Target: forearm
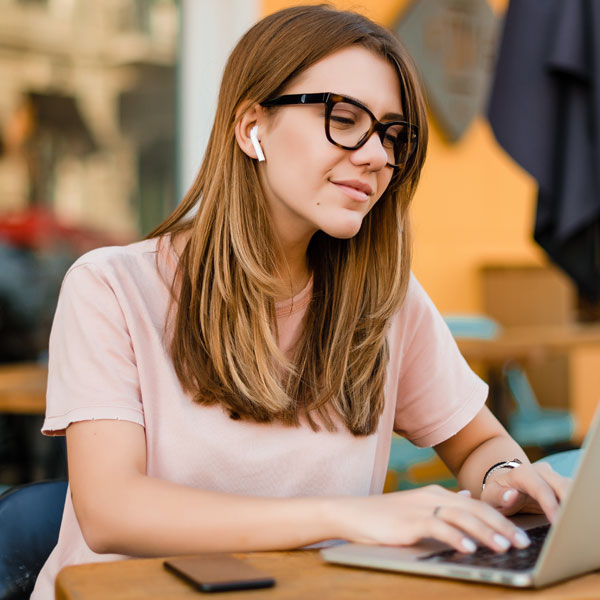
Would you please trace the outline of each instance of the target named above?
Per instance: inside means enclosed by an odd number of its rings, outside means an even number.
[[[205,551],[242,551],[292,549],[327,539],[337,538],[355,542],[400,545],[412,544],[424,537],[435,537],[464,552],[464,532],[444,526],[433,514],[436,506],[474,502],[435,485],[410,491],[364,497],[339,496],[331,497],[268,498],[227,494],[202,490],[147,476],[145,435],[142,426],[126,421],[97,420],[73,423],[67,430],[70,487],[74,509],[84,537],[91,549],[99,553],[116,553],[141,556],[192,554]],[[477,503],[471,508],[495,530],[509,537],[515,533],[511,524],[500,521],[496,512]],[[489,539],[474,532],[474,537],[498,550]]]
[[[498,434],[479,445],[468,455],[457,473],[457,478],[460,488],[470,490],[474,498],[479,498],[482,487],[482,481],[485,474],[490,467],[498,462],[511,460],[517,458],[523,462],[529,462],[528,458],[520,446],[507,434]]]
[[[330,507],[333,499],[317,498],[297,498],[283,499],[233,495],[194,489],[145,476],[138,475],[123,483],[111,486],[111,490],[92,501],[87,500],[79,518],[87,541],[96,552],[146,556],[195,553],[207,551],[238,551],[271,550],[296,548],[336,536],[333,513]]]
[[[339,521],[336,511],[342,499],[306,498],[283,499],[227,494],[203,490],[148,476],[146,464],[147,447],[144,429],[137,424],[125,421],[96,420],[72,423],[67,430],[69,477],[73,504],[84,538],[92,550],[101,553],[117,553],[141,556],[194,553],[205,551],[261,550],[299,547],[338,535]]]

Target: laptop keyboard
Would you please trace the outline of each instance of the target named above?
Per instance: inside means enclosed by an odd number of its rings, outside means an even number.
[[[420,558],[420,560],[436,560],[436,562],[448,562],[468,566],[477,566],[507,570],[522,571],[531,569],[535,564],[539,555],[550,526],[550,524],[527,530],[527,533],[531,540],[531,545],[523,549],[512,547],[504,553],[498,553],[486,547],[479,547],[473,554],[464,554],[452,549],[434,553]]]

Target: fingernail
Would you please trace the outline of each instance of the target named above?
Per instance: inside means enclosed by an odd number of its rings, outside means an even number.
[[[503,536],[499,534],[494,534],[493,539],[496,544],[503,550],[507,550],[510,546],[511,545],[509,540]]]
[[[466,489],[464,489],[457,492],[457,493],[461,495],[469,496],[470,498],[471,494],[470,490]]]
[[[518,529],[514,537],[518,547],[520,548],[524,548],[528,547],[531,543],[531,541],[527,534],[522,529]]]
[[[473,541],[468,538],[463,538],[461,542],[461,544],[466,551],[470,553],[474,553],[476,550],[476,545]]]
[[[517,492],[514,490],[507,490],[504,494],[502,498],[504,502],[508,502],[512,500],[516,496]]]

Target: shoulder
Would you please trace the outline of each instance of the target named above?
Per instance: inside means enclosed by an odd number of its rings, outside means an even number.
[[[409,281],[406,293],[402,303],[392,319],[392,324],[401,324],[413,328],[417,326],[421,320],[432,314],[439,314],[434,304],[429,296],[414,274],[411,271]]]
[[[425,290],[416,277],[411,273],[407,291],[404,299],[400,307],[391,320],[389,330],[389,338],[397,347],[398,343],[405,351],[409,347],[413,347],[430,344],[433,340],[446,339],[449,334],[448,329],[442,316]]]
[[[415,275],[411,271],[408,288],[403,306],[408,310],[422,309],[425,307],[429,307],[433,306],[433,303],[429,296]]]
[[[156,256],[159,251],[160,239],[149,239],[123,246],[114,246],[97,248],[86,253],[77,259],[69,269],[68,273],[84,266],[99,271],[108,271],[116,269],[129,269],[150,260],[155,260]]]
[[[87,273],[101,279],[113,281],[120,281],[127,280],[131,281],[140,280],[153,281],[156,276],[166,280],[165,275],[171,274],[176,265],[176,259],[169,240],[165,238],[156,238],[141,241],[124,246],[114,246],[98,248],[88,252],[77,259],[66,273],[65,280],[85,277]]]
[[[176,259],[169,241],[163,238],[140,241],[126,246],[115,246],[98,248],[86,253],[76,260],[66,273],[61,288],[61,295],[74,295],[115,294],[122,298],[136,296],[145,297],[150,301],[157,291],[169,288],[176,268]]]

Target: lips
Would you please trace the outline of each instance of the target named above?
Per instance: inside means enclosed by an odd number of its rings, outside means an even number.
[[[367,201],[373,192],[372,187],[367,183],[356,180],[336,180],[331,182],[352,199],[359,201]]]

